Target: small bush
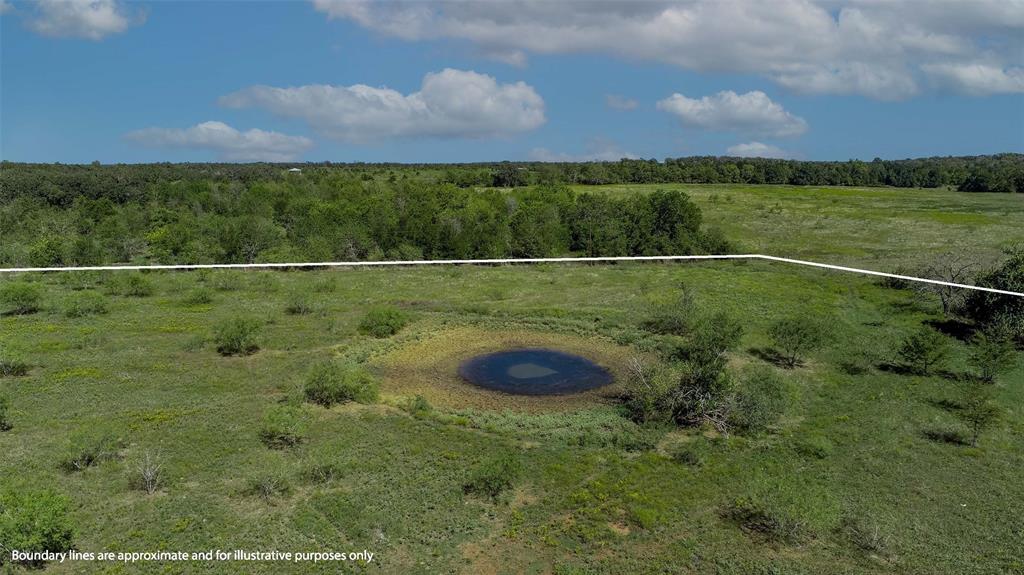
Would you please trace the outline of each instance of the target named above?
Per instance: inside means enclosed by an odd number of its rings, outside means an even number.
[[[13,427],[9,417],[10,400],[5,396],[0,396],[0,432],[7,431]]]
[[[390,306],[383,306],[370,309],[359,324],[359,328],[360,332],[379,338],[389,337],[397,333],[408,322],[408,318],[406,314],[397,308]]]
[[[94,291],[84,291],[72,295],[68,300],[65,306],[64,312],[67,317],[72,318],[85,317],[83,316],[104,314],[108,312],[107,301],[101,293]]]
[[[270,448],[279,449],[295,446],[305,440],[308,427],[308,422],[305,412],[299,407],[284,405],[271,407],[264,415],[259,434],[261,441]]]
[[[302,473],[302,478],[310,483],[319,484],[324,484],[329,483],[344,476],[345,472],[345,468],[335,463],[328,462],[324,463],[319,463],[311,465],[304,469]]]
[[[518,457],[510,453],[506,453],[496,457],[486,460],[474,468],[463,485],[464,493],[489,497],[494,500],[503,492],[513,487],[518,480],[522,470],[522,464]]]
[[[908,371],[925,376],[943,365],[949,354],[949,342],[945,336],[927,327],[923,327],[906,338],[898,350],[899,355]]]
[[[367,404],[376,401],[378,394],[378,382],[373,376],[360,367],[351,365],[341,365],[336,362],[328,360],[315,364],[309,372],[304,389],[306,400],[328,407],[333,405],[350,401]]]
[[[266,500],[288,495],[291,491],[291,485],[287,478],[281,475],[270,473],[263,473],[249,479],[243,492],[246,495],[260,498]]]
[[[827,333],[824,324],[810,318],[805,315],[800,315],[776,321],[768,330],[768,334],[784,366],[793,368],[800,364],[807,354],[821,348],[824,345]]]
[[[748,433],[757,433],[765,431],[771,426],[775,424],[788,408],[789,396],[785,381],[769,367],[763,366],[748,370],[743,374],[737,387],[728,414],[729,424],[741,431]]]
[[[428,400],[421,395],[417,395],[414,397],[409,399],[402,404],[401,408],[408,413],[417,418],[423,418],[432,413],[433,409]]]
[[[20,281],[15,281],[0,285],[0,303],[3,307],[1,311],[11,314],[18,315],[30,314],[39,311],[42,297],[42,291],[39,285],[32,283]]]
[[[687,443],[676,446],[670,453],[672,459],[678,463],[689,466],[696,467],[703,466],[706,461],[709,450],[709,443],[704,439],[699,437]]]
[[[74,535],[68,513],[68,499],[51,491],[35,491],[21,492],[6,491],[0,494],[0,547],[3,551],[0,555],[0,567],[10,559],[9,550],[13,549],[29,552],[61,552],[72,548]],[[25,566],[36,568],[42,567],[43,562],[31,562]]]
[[[4,353],[0,357],[0,377],[15,377],[24,376],[28,374],[30,367],[27,362],[12,354]]]
[[[969,360],[979,380],[986,383],[995,383],[998,375],[1013,368],[1016,362],[1016,350],[1010,335],[1003,333],[982,331],[974,335],[971,340],[971,348]]]
[[[261,326],[259,320],[237,317],[226,320],[215,326],[213,336],[217,351],[222,355],[247,355],[256,352],[259,348],[257,336]]]
[[[197,287],[188,292],[183,300],[185,304],[194,305],[199,305],[208,304],[213,301],[213,297],[211,291],[204,287]]]
[[[294,292],[289,295],[285,307],[285,313],[292,315],[303,315],[311,313],[313,309],[310,299],[306,294],[299,292]]]
[[[967,426],[970,432],[970,445],[976,447],[982,434],[996,425],[1002,416],[1002,409],[988,397],[988,393],[979,391],[973,392],[968,391],[968,397],[963,403],[962,409],[955,411],[955,415]]]
[[[235,291],[241,289],[241,278],[237,273],[230,271],[218,271],[211,274],[207,282],[210,286],[219,291]]]
[[[819,459],[826,459],[834,452],[834,444],[826,437],[818,435],[813,435],[808,437],[798,440],[794,447],[797,452],[804,456]]]
[[[889,537],[883,533],[876,523],[865,519],[849,517],[844,517],[840,526],[840,530],[854,546],[864,552],[884,556],[888,554],[889,548]]]
[[[130,479],[130,484],[136,489],[142,490],[151,495],[160,489],[163,482],[163,465],[159,457],[148,452],[146,452],[136,465],[132,472]]]
[[[131,273],[125,275],[119,287],[119,291],[121,295],[131,297],[146,297],[152,295],[154,291],[154,287],[152,281],[141,273]]]
[[[648,317],[641,323],[644,329],[654,333],[670,335],[685,335],[690,332],[696,320],[697,312],[697,306],[691,292],[684,287],[680,293],[670,301],[654,305],[649,312]]]
[[[670,421],[672,415],[670,394],[675,387],[675,383],[670,374],[663,370],[654,369],[643,364],[639,358],[632,358],[627,365],[627,375],[625,380],[623,398],[623,405],[630,419],[639,424]]]
[[[124,443],[112,434],[103,432],[87,432],[72,437],[70,446],[65,456],[60,463],[61,468],[66,472],[71,473],[78,472],[107,461],[119,459],[121,450]]]

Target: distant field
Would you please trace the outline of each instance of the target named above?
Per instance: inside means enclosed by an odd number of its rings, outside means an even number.
[[[657,189],[683,189],[702,207],[705,222],[720,228],[745,251],[843,264],[858,264],[885,271],[901,265],[911,269],[944,252],[962,253],[978,263],[987,263],[999,255],[1002,248],[1024,242],[1024,198],[1017,194],[968,193],[942,189],[766,186],[762,185],[687,185],[654,184],[646,185],[576,186],[579,191],[603,190],[612,193],[642,192]]]
[[[975,448],[935,441],[926,434],[962,430],[950,408],[965,367],[966,346],[955,339],[949,376],[914,377],[885,369],[902,337],[925,321],[940,319],[937,304],[905,291],[883,289],[867,278],[765,262],[607,266],[560,265],[291,272],[154,273],[144,276],[155,290],[145,298],[120,295],[117,274],[31,275],[46,290],[40,313],[0,317],[0,348],[21,354],[32,367],[27,376],[0,378],[11,405],[12,430],[0,434],[0,488],[52,487],[70,498],[76,545],[82,550],[227,549],[371,550],[378,555],[367,572],[398,573],[909,573],[1015,573],[1024,568],[1019,551],[1024,545],[1024,449],[1024,366],[1019,365],[996,391],[1006,418]],[[626,356],[654,356],[660,340],[638,327],[650,305],[674,295],[682,282],[692,287],[703,312],[726,311],[742,318],[747,331],[732,366],[762,364],[768,324],[792,313],[830,319],[839,337],[800,369],[778,371],[797,388],[796,403],[777,429],[765,436],[722,436],[705,429],[643,429],[620,415],[613,399],[599,394],[548,410],[505,396],[464,389],[450,371],[467,349],[500,348],[519,341],[566,347],[619,371]],[[381,403],[325,408],[302,402],[301,387],[311,364],[328,356],[360,362],[383,380]],[[730,190],[715,204],[711,187],[693,190],[717,222],[737,213],[736,229],[773,228],[755,215],[758,203],[784,205],[782,218],[792,222],[843,195],[839,191],[788,193]],[[494,502],[462,491],[469,472],[497,452],[520,457],[526,470],[514,489]],[[257,436],[264,412],[282,402],[301,406],[310,423],[307,439],[292,449],[269,449]],[[800,539],[779,542],[742,529],[724,510],[750,499],[800,526]],[[72,473],[59,468],[75,437],[85,432],[113,434],[123,442],[118,458]],[[213,327],[229,316],[256,319],[261,350],[248,357],[221,357],[210,340]],[[356,331],[367,307],[385,302],[410,313],[412,322],[391,338],[375,339]],[[148,451],[163,459],[167,482],[154,496],[132,488],[128,476]],[[83,288],[106,294],[107,314],[66,318],[66,304]],[[322,572],[310,564],[217,564],[215,569],[241,573]],[[198,566],[149,564],[125,569],[95,567],[100,572],[194,573]],[[833,259],[836,240],[811,228],[802,237],[828,239],[827,245],[784,255]],[[251,494],[251,483],[268,475],[280,480],[283,490],[264,498]],[[412,414],[404,410],[416,392],[428,397],[434,410]],[[284,312],[296,292],[308,295],[311,314]],[[684,444],[703,452],[699,466],[672,458]],[[83,565],[52,565],[45,572],[82,572]],[[796,245],[780,231],[772,236],[781,245]],[[1002,240],[987,235],[979,244],[993,248]],[[880,206],[875,226],[897,227],[881,218]],[[970,201],[1000,203],[997,198],[969,197]],[[313,473],[330,465],[330,478]]]

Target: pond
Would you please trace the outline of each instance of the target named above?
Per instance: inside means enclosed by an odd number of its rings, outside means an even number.
[[[553,350],[540,348],[531,348],[496,352],[471,358],[460,365],[459,374],[466,380],[481,387],[513,394],[534,395],[556,395],[576,393],[600,387],[611,383],[613,378],[606,369],[583,357]]]

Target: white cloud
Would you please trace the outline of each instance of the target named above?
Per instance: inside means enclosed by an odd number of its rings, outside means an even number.
[[[13,5],[6,0],[0,0],[0,15],[4,14],[10,11],[14,10]]]
[[[493,77],[469,71],[446,69],[425,75],[420,91],[405,95],[387,87],[376,88],[360,84],[351,86],[313,85],[285,88],[254,86],[226,95],[219,100],[222,105],[235,108],[252,107],[262,108],[280,116],[304,119],[312,127],[330,137],[347,141],[358,142],[403,137],[478,138],[499,136],[532,130],[546,122],[543,100],[532,87],[522,82],[499,84]]]
[[[126,6],[116,0],[37,0],[35,13],[28,22],[30,28],[40,34],[53,37],[73,37],[99,40],[109,35],[123,32],[131,25],[142,21],[142,17],[140,13],[130,11]]]
[[[861,94],[880,99],[902,99],[917,94],[924,64],[962,65],[990,57],[990,65],[1005,72],[1021,65],[1024,0],[735,0],[645,1],[639,2],[510,0],[499,2],[468,0],[381,1],[366,0],[313,0],[314,7],[333,19],[348,19],[379,33],[407,40],[457,39],[474,44],[482,53],[507,58],[509,53],[520,66],[529,54],[605,53],[627,59],[658,61],[697,71],[761,74],[793,89],[811,93]],[[983,77],[972,91],[988,94]]]
[[[729,156],[740,157],[775,158],[779,159],[792,157],[792,154],[778,147],[755,141],[738,144],[728,147],[726,151]]]
[[[706,130],[768,135],[778,137],[799,135],[806,131],[807,125],[804,120],[788,112],[780,105],[774,102],[764,92],[754,91],[739,95],[732,91],[723,91],[711,96],[706,96],[700,99],[692,99],[677,93],[657,103],[657,108],[677,116],[684,125]]]
[[[924,70],[937,82],[953,90],[972,95],[983,95],[1009,93],[1024,93],[1024,68],[1018,67],[1006,69],[982,63],[970,63],[966,64],[932,64],[923,66]]]
[[[611,162],[618,161],[624,158],[634,159],[639,157],[635,154],[621,149],[612,141],[602,138],[595,138],[588,141],[586,153],[580,154],[572,154],[555,152],[543,147],[534,148],[528,153],[529,160],[544,162]]]
[[[129,133],[126,137],[148,146],[208,149],[217,152],[220,159],[231,161],[262,161],[277,162],[292,161],[313,146],[313,141],[306,137],[285,135],[277,132],[254,129],[241,132],[224,123],[217,121],[208,121],[186,129],[150,128]]]
[[[637,108],[638,102],[634,99],[614,94],[610,94],[605,96],[606,105],[610,108],[618,110],[632,110]]]

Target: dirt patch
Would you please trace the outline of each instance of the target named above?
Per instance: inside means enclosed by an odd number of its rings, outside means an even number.
[[[635,352],[631,348],[616,345],[603,339],[527,330],[500,331],[471,327],[457,327],[436,332],[374,359],[370,365],[382,374],[382,393],[403,396],[421,395],[434,405],[452,408],[470,408],[531,411],[553,411],[573,409],[588,405],[611,402],[621,391],[620,384],[624,375],[623,366]],[[585,357],[611,372],[616,382],[601,388],[576,394],[557,396],[532,396],[514,395],[480,388],[465,381],[458,374],[458,366],[467,359],[485,353],[509,349],[530,347],[545,347]]]

